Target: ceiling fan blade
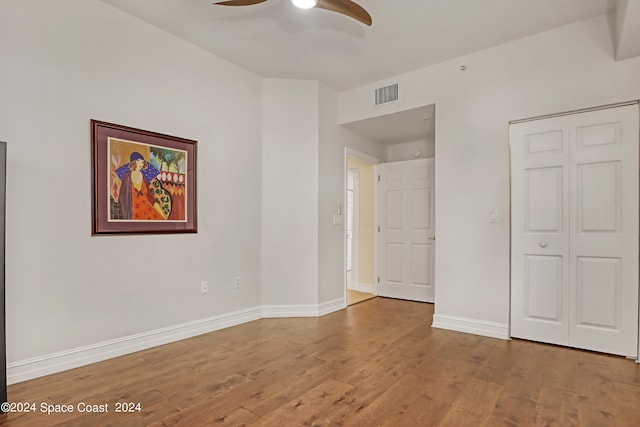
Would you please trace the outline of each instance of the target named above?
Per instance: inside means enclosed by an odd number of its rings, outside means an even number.
[[[372,26],[372,19],[369,13],[362,7],[350,0],[319,0],[315,7],[343,14],[359,21],[369,26]]]
[[[228,0],[230,1],[226,1],[217,3],[213,3],[214,5],[235,6],[245,6],[258,4],[263,2],[267,0]]]

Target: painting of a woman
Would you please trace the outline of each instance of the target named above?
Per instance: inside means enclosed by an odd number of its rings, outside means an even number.
[[[166,220],[171,210],[171,202],[167,192],[162,187],[160,183],[156,178],[160,171],[146,161],[141,153],[135,151],[130,154],[130,162],[117,169],[116,173],[121,181],[118,198],[123,220]]]

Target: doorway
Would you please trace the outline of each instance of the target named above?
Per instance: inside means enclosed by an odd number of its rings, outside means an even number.
[[[374,165],[377,160],[369,158],[359,153],[351,152],[346,155],[346,167],[345,222],[346,244],[345,252],[347,305],[352,305],[375,297],[373,282],[374,262],[373,256],[374,240]]]
[[[347,216],[351,185],[347,185],[350,173],[348,163],[350,157],[375,165],[373,176],[374,200],[372,217],[374,221],[366,232],[373,232],[373,246],[365,248],[372,252],[373,266],[366,271],[372,271],[370,283],[362,276],[363,271],[360,265],[365,247],[345,246],[345,299],[350,306],[348,292],[364,290],[374,296],[383,296],[435,303],[435,283],[434,279],[435,257],[435,186],[435,103],[397,112],[347,123],[344,126],[376,143],[377,147],[371,149],[382,161],[346,148],[344,176],[345,184],[345,245],[355,245],[356,239],[353,233],[363,231],[363,223],[349,227]],[[396,239],[399,214],[397,207],[398,197],[406,200],[401,213],[405,238],[401,242]],[[363,190],[364,183],[369,182],[359,169],[356,178],[352,170],[353,193]],[[400,176],[409,184],[408,188],[393,188],[395,176]],[[351,205],[351,210],[359,212],[357,219],[361,217],[365,208],[359,198],[354,198],[360,203]],[[390,218],[382,212],[382,202],[393,207]],[[394,221],[390,228],[380,223],[385,218]],[[423,290],[428,288],[428,295],[421,291],[419,296],[407,290]],[[388,255],[392,255],[392,264],[386,265]],[[419,241],[412,241],[415,236],[420,237]],[[354,266],[358,257],[358,271]],[[380,182],[384,176],[386,183]],[[381,247],[383,236],[385,244]],[[383,196],[379,191],[386,191]],[[355,165],[350,169],[358,169]],[[362,239],[361,233],[357,241]]]

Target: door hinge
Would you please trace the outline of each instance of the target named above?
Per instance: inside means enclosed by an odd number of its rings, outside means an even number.
[[[382,231],[381,230],[381,228],[379,225],[378,227],[378,232]]]
[[[378,275],[377,279],[377,283],[380,283],[380,278]]]
[[[382,181],[381,180],[381,176],[379,174],[378,176],[378,182]]]

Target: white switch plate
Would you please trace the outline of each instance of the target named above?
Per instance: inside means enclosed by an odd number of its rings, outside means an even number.
[[[492,223],[498,223],[498,211],[494,209],[490,213],[490,217],[489,222]]]
[[[201,290],[201,294],[207,294],[208,292],[208,282],[204,281],[205,282],[201,282],[200,288]]]
[[[333,215],[333,224],[336,225],[342,225],[343,223],[343,215]]]

